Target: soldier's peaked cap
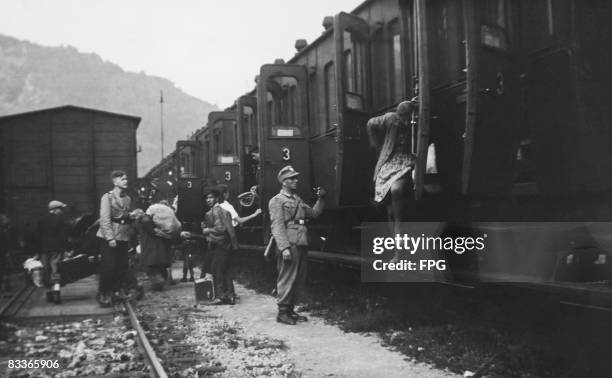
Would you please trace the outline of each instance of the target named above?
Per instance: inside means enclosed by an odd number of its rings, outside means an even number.
[[[62,202],[55,200],[53,200],[49,202],[48,207],[49,210],[55,210],[53,209],[64,208],[68,206]]]
[[[300,175],[299,174],[299,172],[295,171],[293,167],[289,165],[290,166],[286,166],[280,170],[277,177],[278,177],[278,181],[281,183],[286,179]]]

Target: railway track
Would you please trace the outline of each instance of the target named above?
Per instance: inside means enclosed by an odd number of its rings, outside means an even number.
[[[11,319],[15,318],[21,309],[29,299],[36,289],[36,286],[30,284],[26,284],[20,289],[11,296],[0,308],[0,319]]]
[[[149,366],[152,377],[163,378],[167,378],[168,376],[147,337],[144,330],[140,324],[132,305],[129,301],[125,301],[124,306],[129,317],[132,328],[136,331],[139,345]]]
[[[140,324],[133,307],[129,300],[122,303],[125,310],[124,314],[128,316],[132,329],[136,332],[137,342],[139,347],[149,368],[150,376],[160,378],[167,378],[168,376],[147,337],[144,330]],[[13,320],[19,318],[19,314],[24,306],[30,299],[38,287],[26,283],[10,296],[0,303],[0,320]],[[53,317],[46,317],[45,320],[49,321]]]

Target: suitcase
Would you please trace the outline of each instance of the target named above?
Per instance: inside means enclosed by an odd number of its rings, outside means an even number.
[[[202,279],[197,279],[194,284],[195,290],[195,296],[196,302],[208,302],[213,301],[215,297],[214,288],[214,284],[212,280]]]
[[[75,282],[79,280],[90,276],[98,272],[98,264],[96,258],[92,263],[89,259],[89,255],[81,254],[76,256],[62,260],[58,264],[58,269],[60,276],[60,284],[63,286],[69,283]]]

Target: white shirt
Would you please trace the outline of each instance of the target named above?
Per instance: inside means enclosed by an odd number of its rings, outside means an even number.
[[[220,202],[219,206],[230,213],[232,220],[232,224],[235,228],[238,224],[237,218],[239,218],[239,216],[232,204],[231,204],[227,201],[225,201],[221,203]]]

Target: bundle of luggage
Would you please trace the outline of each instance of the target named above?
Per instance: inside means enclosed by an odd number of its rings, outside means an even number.
[[[81,254],[63,259],[58,265],[58,268],[60,276],[60,284],[63,286],[69,283],[75,282],[82,279],[90,276],[98,272],[98,262],[97,257],[85,255],[86,254]]]
[[[181,230],[182,226],[180,222],[177,218],[174,211],[170,206],[161,203],[157,203],[152,205],[146,210],[146,214],[151,216],[156,227],[160,229],[162,233],[169,236],[178,234]]]

